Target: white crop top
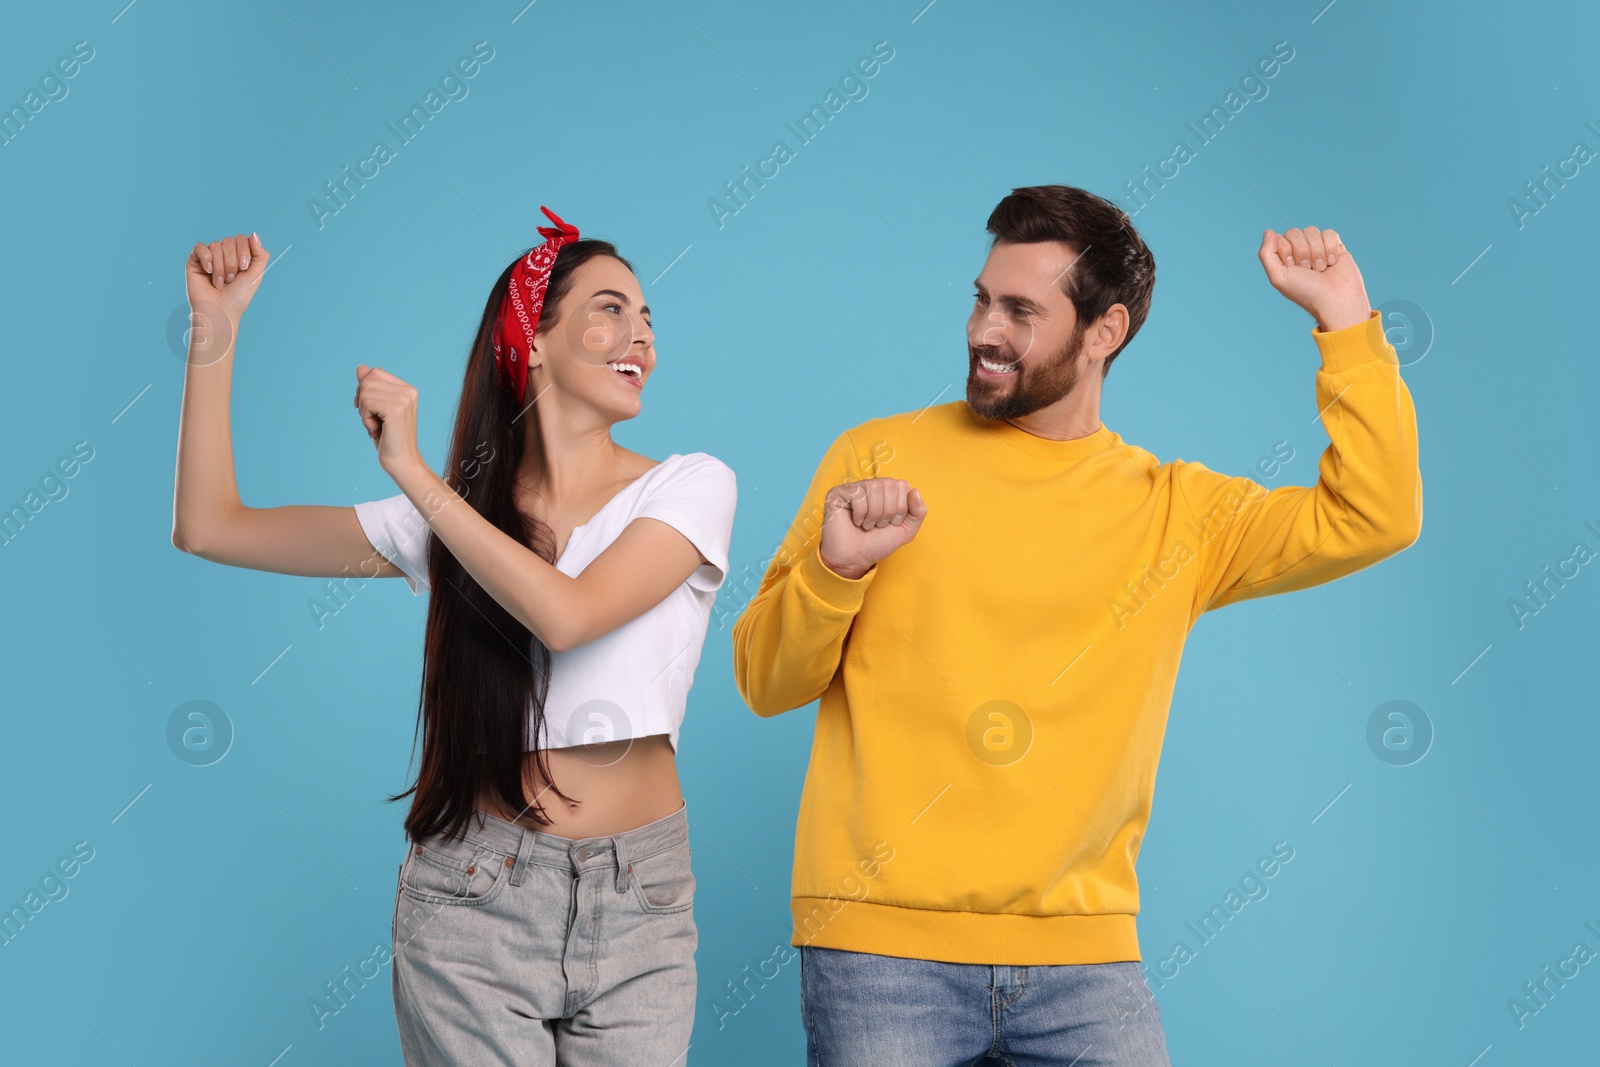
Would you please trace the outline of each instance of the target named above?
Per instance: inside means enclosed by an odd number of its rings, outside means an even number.
[[[547,749],[666,733],[675,751],[687,697],[700,656],[715,595],[727,574],[729,545],[736,501],[735,475],[724,463],[706,453],[672,454],[612,497],[588,522],[573,529],[555,567],[575,578],[637,518],[655,518],[679,530],[707,560],[659,604],[605,635],[565,652],[552,652],[545,710]],[[428,546],[432,530],[405,494],[354,505],[357,518],[372,546],[403,571],[414,596],[428,588]]]

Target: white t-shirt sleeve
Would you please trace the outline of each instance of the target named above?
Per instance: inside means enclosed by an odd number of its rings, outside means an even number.
[[[725,579],[728,569],[728,555],[737,497],[735,473],[718,459],[703,453],[690,453],[651,490],[634,517],[654,518],[675,528],[695,546],[707,561],[693,572],[687,582],[692,588],[714,593]]]
[[[404,572],[405,580],[415,596],[428,589],[428,548],[431,531],[422,515],[402,492],[389,498],[355,504],[354,509],[364,534],[375,549]]]

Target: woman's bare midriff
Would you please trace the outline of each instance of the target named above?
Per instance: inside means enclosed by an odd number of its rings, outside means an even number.
[[[554,793],[539,772],[533,752],[524,755],[525,797],[538,800],[550,824],[537,823],[529,809],[520,813],[510,809],[491,791],[480,790],[479,807],[500,818],[541,832],[572,839],[618,834],[658,820],[676,812],[684,803],[676,768],[675,754],[668,736],[664,734],[546,751],[547,764],[556,786],[572,800],[571,804]]]

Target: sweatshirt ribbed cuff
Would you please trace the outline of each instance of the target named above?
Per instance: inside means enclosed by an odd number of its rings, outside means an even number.
[[[803,558],[796,568],[796,572],[808,590],[825,603],[839,610],[852,613],[859,610],[867,589],[876,573],[876,568],[871,568],[859,579],[848,579],[830,570],[820,559],[820,547]]]
[[[1374,309],[1367,320],[1339,330],[1324,332],[1313,328],[1311,334],[1320,351],[1323,372],[1339,373],[1375,360],[1395,365],[1399,363],[1396,351],[1386,340],[1381,313]]]

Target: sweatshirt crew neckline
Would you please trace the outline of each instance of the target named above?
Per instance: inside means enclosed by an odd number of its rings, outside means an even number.
[[[964,401],[958,401],[969,425],[978,431],[1019,450],[1040,458],[1065,463],[1075,462],[1122,443],[1120,436],[1103,424],[1091,433],[1082,437],[1060,440],[1040,437],[1003,420],[990,420],[979,415]]]

